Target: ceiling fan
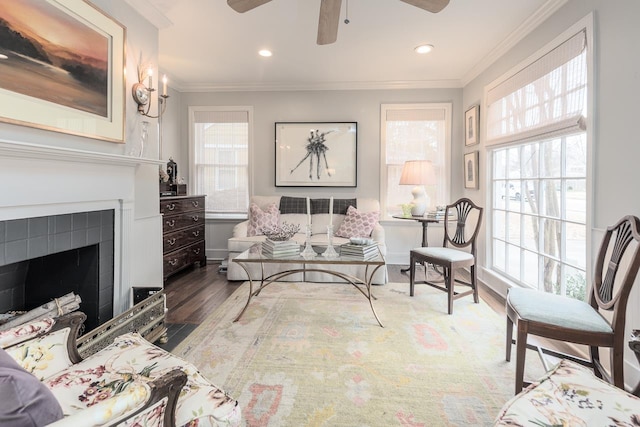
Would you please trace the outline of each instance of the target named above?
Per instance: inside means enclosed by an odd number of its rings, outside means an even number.
[[[337,39],[338,25],[339,23],[342,0],[320,0],[321,2],[318,27],[317,44],[322,45],[334,43]],[[450,0],[399,0],[406,3],[433,13],[438,13],[447,6]],[[228,5],[237,12],[242,13],[246,12],[271,1],[272,0],[227,0]]]

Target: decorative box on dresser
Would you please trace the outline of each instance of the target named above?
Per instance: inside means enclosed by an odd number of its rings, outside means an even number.
[[[205,196],[201,195],[183,196],[160,197],[160,212],[163,216],[163,276],[165,280],[173,274],[197,262],[202,266],[206,264],[205,245]]]

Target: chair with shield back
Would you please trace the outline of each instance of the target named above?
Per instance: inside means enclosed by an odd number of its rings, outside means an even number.
[[[442,247],[427,247],[415,248],[410,251],[410,295],[414,296],[415,283],[423,283],[448,293],[448,314],[453,314],[453,300],[473,294],[475,304],[479,302],[477,283],[476,258],[476,240],[482,221],[483,209],[467,198],[462,198],[446,207],[444,221],[444,238]],[[436,268],[441,267],[444,278],[444,283],[439,283],[428,280],[427,275],[428,263]],[[425,264],[425,281],[417,282],[415,278],[416,263]],[[463,268],[470,268],[470,282],[456,278],[457,270]],[[471,287],[463,292],[456,291],[455,283]]]
[[[512,343],[516,344],[515,392],[519,393],[525,384],[524,375],[526,348],[537,350],[545,367],[549,368],[544,355],[572,360],[593,369],[596,376],[624,390],[624,371],[625,324],[628,299],[640,265],[640,220],[634,216],[626,216],[608,228],[602,240],[594,268],[592,285],[588,291],[588,302],[568,297],[528,288],[512,287],[508,292],[506,302],[507,325],[506,338],[506,360],[510,361]],[[527,343],[528,335],[565,342],[589,346],[589,360]],[[604,368],[600,360],[599,348],[610,348],[610,366],[608,370]],[[513,339],[513,323],[517,324],[516,340]]]

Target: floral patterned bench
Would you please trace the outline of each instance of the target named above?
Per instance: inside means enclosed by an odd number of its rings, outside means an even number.
[[[593,370],[573,362],[563,359],[540,379],[533,383],[506,403],[501,410],[495,422],[495,426],[636,426],[640,424],[640,386],[636,387],[632,394],[618,388],[594,375]],[[640,362],[640,331],[634,331],[629,345]]]
[[[79,311],[53,319],[44,319],[0,332],[0,387],[16,387],[16,396],[26,392],[32,408],[19,408],[7,416],[16,419],[24,415],[25,419],[40,420],[43,411],[63,415],[54,425],[74,426],[109,425],[181,426],[185,425],[238,426],[241,420],[241,412],[237,402],[202,377],[193,365],[151,344],[135,332],[121,335],[112,344],[83,360],[77,351],[76,342],[77,332],[86,316]],[[11,368],[24,369],[39,380],[38,386],[30,390],[24,376],[11,380]],[[38,403],[46,401],[52,394],[60,408],[48,408]],[[0,411],[9,406],[0,403]],[[7,366],[16,361],[19,367]],[[41,421],[33,421],[32,425],[39,425]],[[15,372],[19,377],[23,372]],[[8,361],[7,354],[13,359]]]

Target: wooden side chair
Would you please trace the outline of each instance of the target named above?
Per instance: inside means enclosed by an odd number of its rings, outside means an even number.
[[[410,253],[410,296],[414,295],[416,263],[431,264],[442,268],[444,277],[444,285],[427,281],[425,265],[425,280],[421,282],[448,293],[448,314],[453,314],[453,300],[473,294],[475,304],[479,302],[477,286],[476,257],[476,240],[482,221],[483,208],[476,205],[470,200],[466,198],[462,198],[445,208],[444,227],[444,239],[442,247],[424,247],[412,249]],[[457,269],[470,267],[471,281],[467,282],[456,278],[455,274]],[[455,282],[472,288],[464,292],[456,292],[455,287]]]
[[[515,392],[519,393],[525,384],[523,380],[526,348],[537,350],[547,370],[544,354],[568,359],[592,368],[597,377],[603,378],[617,387],[624,389],[623,356],[625,341],[625,318],[628,298],[640,266],[640,219],[634,216],[626,216],[607,229],[600,247],[594,270],[594,278],[587,302],[531,289],[510,288],[506,301],[507,324],[506,349],[506,360],[510,361],[512,342],[516,344]],[[529,334],[545,338],[589,346],[589,360],[556,352],[526,343]],[[610,348],[610,371],[602,366],[599,355],[599,347]],[[512,338],[514,323],[517,323],[517,339]],[[608,312],[606,319],[603,314]]]

